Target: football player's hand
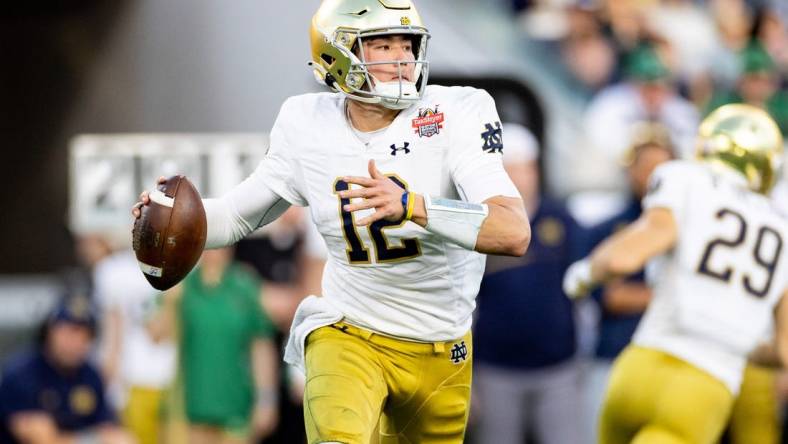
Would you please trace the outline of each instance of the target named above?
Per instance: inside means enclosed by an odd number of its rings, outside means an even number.
[[[563,283],[563,289],[566,295],[572,299],[577,299],[585,296],[594,288],[595,284],[593,281],[591,273],[591,264],[589,259],[582,259],[572,264],[567,270],[564,276]]]
[[[150,192],[146,190],[139,195],[139,201],[133,205],[132,210],[132,214],[135,219],[139,218],[141,214],[141,210],[142,206],[149,204],[150,200],[149,196]],[[166,177],[160,176],[157,180],[157,186],[166,182]]]
[[[342,179],[349,184],[359,185],[363,188],[349,189],[338,193],[340,197],[344,199],[363,198],[363,201],[353,202],[344,206],[344,210],[350,212],[374,208],[374,213],[357,221],[355,225],[364,226],[382,219],[389,221],[398,222],[402,220],[405,212],[402,203],[402,196],[405,190],[383,174],[376,168],[374,160],[370,160],[368,166],[370,177],[349,176]]]

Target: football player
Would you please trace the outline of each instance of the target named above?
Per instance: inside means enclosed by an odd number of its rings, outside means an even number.
[[[653,286],[653,298],[632,340],[614,364],[600,423],[600,442],[605,444],[628,443],[714,443],[725,426],[740,385],[747,357],[771,326],[771,316],[776,317],[779,358],[788,363],[788,290],[788,250],[784,248],[788,227],[765,194],[772,188],[784,148],[778,127],[765,112],[748,105],[726,105],[713,113],[699,126],[698,161],[672,161],[659,166],[651,176],[649,192],[644,199],[644,213],[636,222],[609,238],[585,259],[570,266],[563,284],[568,295],[580,296],[599,283],[640,270],[650,260],[647,273]]]
[[[299,305],[284,358],[306,372],[304,406],[308,442],[368,443],[379,420],[382,442],[462,443],[470,398],[472,347],[470,332],[471,317],[485,262],[483,253],[522,256],[530,240],[530,230],[522,200],[502,167],[502,128],[492,99],[486,92],[472,88],[428,86],[427,44],[430,36],[411,0],[324,0],[311,22],[312,68],[318,80],[334,91],[296,96],[285,101],[271,131],[269,152],[253,174],[222,198],[205,200],[209,248],[229,245],[281,214],[289,205],[307,206],[329,250],[322,283],[322,297],[308,297]],[[145,192],[133,213],[149,200]]]

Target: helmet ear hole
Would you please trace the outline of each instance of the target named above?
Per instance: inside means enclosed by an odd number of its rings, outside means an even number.
[[[322,54],[321,55],[321,59],[326,62],[329,66],[333,64],[335,60],[336,59],[328,54],[324,53]]]

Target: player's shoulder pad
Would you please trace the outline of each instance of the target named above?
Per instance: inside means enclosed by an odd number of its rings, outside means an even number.
[[[448,107],[457,107],[465,110],[491,108],[495,108],[495,102],[491,95],[485,90],[467,86],[451,86],[429,85],[427,88],[424,100],[428,102],[433,102],[443,104]]]
[[[341,106],[343,96],[341,94],[328,92],[319,92],[302,94],[287,98],[281,106],[277,120],[277,125],[284,125],[297,122],[299,127],[304,128],[304,121],[308,121],[312,118],[317,118],[333,107],[337,107]]]
[[[706,169],[699,163],[694,161],[682,160],[670,160],[656,167],[651,177],[658,177],[664,180],[689,180],[698,178],[706,175]]]
[[[670,160],[656,167],[649,179],[648,194],[651,194],[662,188],[666,184],[670,184],[671,188],[682,187],[688,187],[697,182],[708,178],[707,170],[698,162],[685,160]]]

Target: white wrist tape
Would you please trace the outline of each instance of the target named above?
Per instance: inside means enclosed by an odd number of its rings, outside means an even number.
[[[424,199],[427,215],[427,221],[426,230],[445,238],[458,245],[469,250],[474,250],[481,227],[489,212],[488,206],[484,204],[479,204],[424,195]]]

